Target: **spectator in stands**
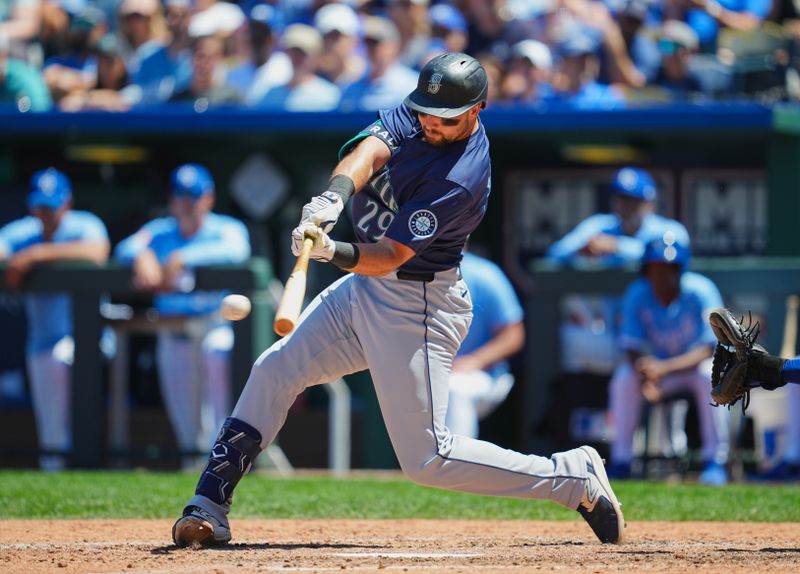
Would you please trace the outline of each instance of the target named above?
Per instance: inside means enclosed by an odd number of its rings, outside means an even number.
[[[0,35],[0,107],[5,104],[10,104],[16,107],[20,112],[37,111],[47,111],[53,106],[49,91],[39,70],[18,59],[10,57],[8,41],[5,36]]]
[[[317,60],[323,48],[322,38],[316,29],[302,24],[295,24],[288,27],[283,37],[283,44],[294,68],[292,78],[288,84],[271,88],[256,105],[260,108],[267,110],[306,111],[329,111],[336,108],[340,99],[340,91],[335,85],[315,74]]]
[[[250,54],[246,60],[229,71],[226,77],[226,85],[244,94],[246,103],[253,104],[257,102],[273,87],[285,85],[292,78],[292,64],[285,52],[275,50],[282,25],[282,18],[278,10],[270,4],[256,3],[248,12],[248,35]]]
[[[191,273],[195,268],[209,265],[241,263],[250,257],[249,235],[244,224],[233,218],[212,212],[215,199],[215,185],[208,171],[198,164],[185,164],[173,171],[170,184],[170,216],[153,220],[117,245],[113,254],[122,264],[132,267],[134,285],[142,291],[155,293],[154,304],[160,315],[168,317],[206,317],[209,328],[202,341],[201,355],[203,380],[196,380],[192,366],[196,359],[191,340],[182,334],[166,332],[157,335],[157,363],[162,396],[180,448],[185,454],[184,467],[193,467],[194,461],[193,452],[207,450],[215,433],[229,411],[230,399],[230,352],[234,343],[231,326],[216,316],[224,292],[194,292],[191,283]]]
[[[655,78],[661,62],[661,55],[656,41],[645,27],[645,22],[648,16],[648,10],[651,4],[650,0],[623,0],[618,11],[614,14],[628,54],[634,65],[647,83],[652,82]]]
[[[62,53],[47,59],[44,63],[43,74],[52,96],[56,101],[76,91],[86,91],[95,88],[97,76],[97,60],[95,47],[107,30],[104,12],[93,6],[88,6],[71,17],[66,37],[66,50]]]
[[[602,53],[608,68],[608,77],[606,83],[635,87],[642,87],[645,83],[645,78],[637,69],[632,61],[619,26],[606,5],[602,2],[591,0],[563,0],[557,9],[549,13],[548,31],[551,45],[556,46],[571,42],[579,43],[589,41],[596,42],[597,46],[592,49],[598,56]]]
[[[192,9],[190,0],[166,0],[164,4],[166,26],[169,33],[169,42],[165,45],[159,45],[142,57],[135,79],[142,92],[141,103],[150,104],[168,101],[174,93],[186,90],[191,80],[192,72],[192,40],[189,35],[189,25]]]
[[[386,0],[387,14],[397,27],[400,34],[400,62],[408,67],[419,69],[429,47],[430,29],[428,16],[429,0]]]
[[[669,231],[683,244],[688,245],[689,237],[687,230],[680,222],[655,214],[655,204],[657,192],[655,181],[647,171],[633,167],[625,167],[617,171],[612,181],[611,213],[599,213],[589,216],[561,239],[551,245],[546,254],[547,259],[565,265],[579,265],[588,262],[606,267],[616,267],[639,261],[648,242],[660,237]]]
[[[85,110],[97,110],[122,112],[128,110],[141,100],[141,91],[138,86],[129,85],[124,51],[116,35],[107,33],[98,43],[95,48],[97,62],[94,88],[86,90],[75,90],[59,101],[59,107],[62,111],[69,112]]]
[[[660,30],[658,46],[663,56],[662,64],[654,83],[664,89],[673,100],[685,100],[693,94],[700,94],[703,89],[697,77],[692,74],[689,64],[691,58],[697,51],[699,44],[697,35],[691,27],[682,21],[671,20],[664,23]]]
[[[502,86],[501,100],[523,106],[533,105],[556,97],[551,83],[552,63],[552,55],[547,45],[536,40],[527,39],[514,44]]]
[[[155,35],[154,18],[160,16],[161,6],[158,0],[123,0],[119,7],[120,28],[124,39],[127,43],[129,50],[127,54],[127,70],[131,82],[137,85],[144,85],[139,76],[142,62],[154,52],[161,48],[163,44]]]
[[[358,110],[375,110],[394,107],[400,104],[407,95],[416,88],[418,73],[398,62],[399,50],[399,32],[391,21],[383,17],[371,16],[364,20],[364,43],[366,47],[369,66],[363,77],[345,89],[339,106],[343,111]]]
[[[29,215],[0,228],[0,260],[6,261],[6,283],[13,288],[24,288],[24,280],[29,271],[38,265],[63,260],[88,260],[101,265],[106,262],[110,248],[106,229],[101,220],[89,212],[72,210],[72,188],[69,179],[57,169],[50,168],[37,172],[31,179],[28,200]],[[68,453],[72,447],[71,418],[71,367],[74,355],[73,328],[71,298],[66,292],[25,294],[25,307],[28,320],[26,358],[39,444],[44,453],[40,458],[40,467],[48,472],[65,468],[66,460],[61,453]]]
[[[437,4],[429,9],[429,15],[432,40],[441,42],[445,52],[464,52],[467,47],[469,38],[468,33],[467,21],[461,12],[456,8],[448,4]]]
[[[510,22],[508,17],[507,0],[465,0],[459,5],[468,22],[468,45],[466,49],[467,53],[474,54],[487,52],[492,53],[494,45],[506,43],[507,28]]]
[[[482,54],[478,59],[486,72],[488,83],[488,91],[487,106],[505,105],[506,102],[503,101],[502,86],[505,73],[505,68],[503,63],[500,59],[488,54]]]
[[[323,78],[342,88],[357,80],[364,74],[367,65],[365,59],[359,54],[358,49],[360,36],[360,25],[358,17],[353,9],[345,4],[326,4],[317,11],[314,17],[314,26],[323,37],[323,48],[317,59],[317,66],[316,73]]]
[[[237,53],[236,33],[242,28],[246,21],[245,15],[241,8],[235,3],[215,0],[202,0],[196,4],[189,23],[188,33],[191,38],[197,38],[207,36],[216,36],[223,40],[224,53],[226,57]]]
[[[196,37],[193,42],[192,74],[190,83],[183,91],[177,92],[170,98],[170,102],[194,102],[195,108],[203,112],[208,106],[237,104],[242,102],[242,97],[237,91],[222,83],[220,70],[222,66],[224,51],[224,41],[218,36]]]
[[[716,341],[707,319],[709,310],[723,305],[720,292],[710,279],[687,270],[690,256],[687,245],[678,241],[672,233],[666,233],[663,238],[647,243],[642,258],[642,276],[628,287],[623,298],[623,320],[619,345],[628,357],[615,371],[610,384],[610,408],[614,429],[609,476],[617,478],[630,478],[633,455],[633,434],[639,423],[644,402],[656,403],[683,391],[693,396],[700,423],[704,469],[700,477],[701,483],[719,486],[727,483],[728,430],[727,410],[713,407],[709,400],[708,389],[711,372],[711,358]]]
[[[28,42],[35,40],[39,34],[41,22],[41,0],[3,0],[0,4],[0,35],[6,38],[10,45],[15,45],[22,48]],[[18,55],[22,57],[22,49]]]
[[[728,28],[745,32],[755,30],[768,15],[772,4],[772,0],[664,0],[664,20],[674,19],[684,21],[692,27],[698,36],[700,51],[713,53],[716,48],[717,36],[720,28]]]
[[[469,330],[453,363],[449,386],[449,394],[446,425],[453,434],[478,439],[479,431],[479,420],[488,415],[504,401],[514,384],[514,379],[507,360],[522,349],[525,339],[525,329],[523,323],[523,310],[509,280],[498,266],[489,260],[465,251],[461,264],[462,273],[469,290],[473,306],[473,318]]]
[[[598,83],[599,61],[598,54],[600,47],[601,33],[598,29],[585,26],[580,26],[571,30],[560,41],[556,49],[561,58],[560,66],[554,78],[554,85],[559,97],[565,99],[574,107],[580,109],[619,109],[625,107],[626,101],[623,92],[616,86]]]

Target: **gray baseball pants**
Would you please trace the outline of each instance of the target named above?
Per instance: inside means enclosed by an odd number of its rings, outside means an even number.
[[[557,453],[548,458],[514,452],[483,441],[451,434],[445,424],[449,377],[453,359],[471,322],[471,298],[457,268],[437,273],[433,282],[399,280],[394,273],[379,278],[350,274],[332,284],[308,305],[293,333],[271,346],[258,358],[232,415],[258,429],[265,449],[277,435],[295,398],[307,387],[327,383],[351,373],[369,369],[389,435],[403,472],[413,481],[429,486],[487,495],[551,500],[576,510],[584,492],[587,475],[585,454],[578,450]]]

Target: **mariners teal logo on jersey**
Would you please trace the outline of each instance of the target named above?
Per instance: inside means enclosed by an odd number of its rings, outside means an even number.
[[[432,94],[436,94],[440,89],[443,76],[441,73],[433,73],[429,81],[427,91]]]
[[[414,212],[409,219],[409,229],[415,237],[420,239],[429,237],[433,235],[437,226],[437,220],[435,216],[431,211],[425,209],[421,209]]]

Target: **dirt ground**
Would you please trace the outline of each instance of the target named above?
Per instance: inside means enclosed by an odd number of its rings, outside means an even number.
[[[336,571],[375,572],[389,570],[430,573],[448,572],[507,573],[541,571],[594,573],[609,571],[671,573],[771,573],[800,571],[800,524],[689,523],[629,522],[623,546],[599,545],[584,522],[377,520],[233,520],[234,542],[225,547],[208,550],[177,549],[170,540],[171,521],[159,520],[22,520],[0,521],[0,572],[125,573],[321,572]]]

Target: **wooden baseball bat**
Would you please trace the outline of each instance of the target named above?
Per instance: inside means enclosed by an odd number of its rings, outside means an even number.
[[[786,358],[794,358],[796,355],[797,329],[798,310],[800,307],[800,298],[796,295],[791,295],[786,298],[785,307],[786,305],[786,311],[783,338],[780,356]]]
[[[310,252],[314,242],[313,238],[305,237],[301,252],[298,257],[292,272],[286,282],[281,300],[276,313],[273,325],[275,333],[282,337],[288,335],[294,328],[300,313],[306,290],[307,272]]]

